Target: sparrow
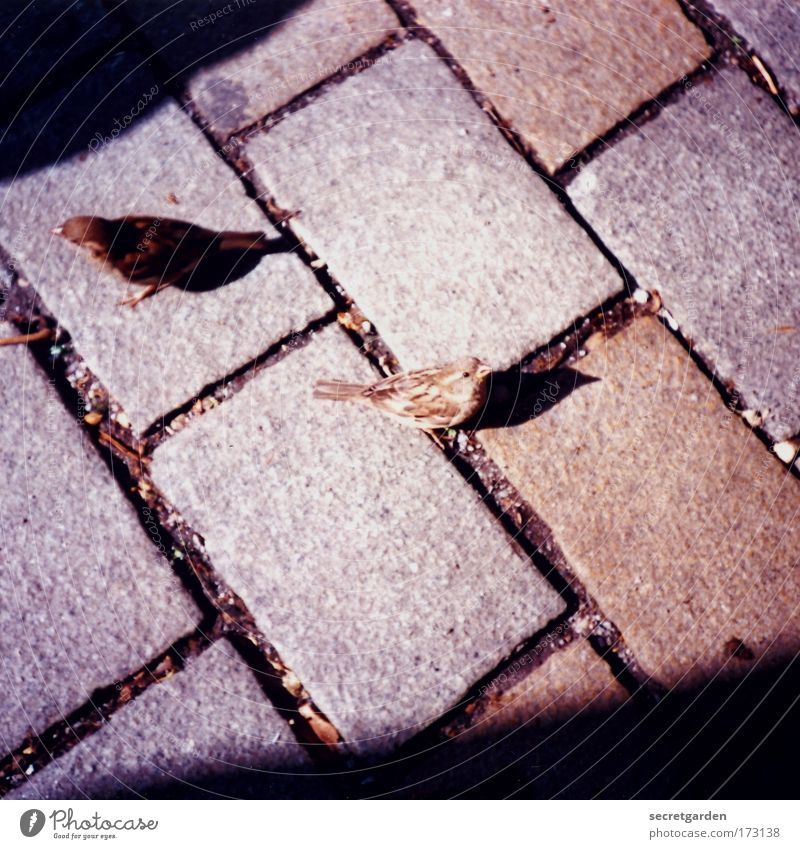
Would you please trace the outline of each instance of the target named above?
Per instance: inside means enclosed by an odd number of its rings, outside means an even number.
[[[465,357],[446,365],[396,374],[371,385],[349,383],[337,380],[317,382],[312,396],[317,399],[354,401],[372,407],[408,425],[423,429],[434,429],[454,427],[468,420],[478,413],[485,404],[488,396],[491,368],[475,357]]]
[[[185,284],[201,263],[205,266],[226,254],[231,256],[247,252],[270,253],[275,251],[280,238],[270,240],[263,232],[214,231],[189,222],[155,216],[133,215],[115,219],[81,215],[69,218],[51,232],[87,250],[95,260],[107,265],[128,282],[144,286],[143,291],[119,303],[133,307],[166,286]]]

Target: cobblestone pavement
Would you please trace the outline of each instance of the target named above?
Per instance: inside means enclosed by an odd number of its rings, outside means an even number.
[[[415,0],[183,3],[82,1],[20,14],[4,35],[0,335],[34,334],[27,345],[0,348],[2,416],[0,792],[13,798],[414,796],[624,797],[796,795],[797,786],[777,777],[791,756],[800,646],[800,493],[795,455],[800,447],[800,149],[797,119],[800,18],[793,4],[663,0],[532,3]],[[218,229],[265,230],[283,247],[204,291],[166,289],[133,310],[117,306],[124,287],[49,230],[72,214],[177,217]],[[320,376],[362,380],[463,355],[479,355],[494,367],[489,404],[472,428],[428,436],[356,407],[311,400],[311,387]]]

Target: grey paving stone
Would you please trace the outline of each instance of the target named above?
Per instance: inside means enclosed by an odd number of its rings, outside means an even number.
[[[216,229],[269,230],[269,225],[231,170],[220,159],[192,122],[143,70],[136,71],[137,57],[122,55],[99,69],[61,103],[62,92],[21,117],[11,128],[0,146],[6,180],[1,183],[0,240],[61,322],[72,333],[83,356],[125,408],[136,429],[148,426],[155,418],[187,400],[207,384],[254,357],[276,340],[329,308],[330,301],[297,257],[280,253],[265,257],[254,267],[242,265],[238,278],[211,291],[164,290],[134,309],[117,305],[126,290],[124,284],[49,230],[71,215],[88,213],[114,217],[132,213],[183,219]],[[138,110],[127,129],[111,139],[112,132]],[[78,137],[82,153],[64,157],[61,150],[72,150]],[[29,170],[25,154],[39,170]],[[18,164],[28,172],[15,177]]]
[[[154,454],[153,473],[156,481],[204,537],[212,560],[252,608],[260,625],[321,706],[356,749],[365,755],[388,749],[448,707],[519,640],[535,632],[565,605],[530,563],[513,551],[505,534],[473,492],[426,438],[363,408],[311,399],[313,382],[323,375],[370,381],[372,372],[339,327],[330,327],[305,347],[266,370],[240,393],[163,444]]]
[[[0,633],[0,744],[5,751],[19,744],[29,729],[41,730],[84,702],[96,687],[107,685],[135,669],[195,626],[201,615],[141,525],[108,470],[76,422],[77,413],[65,408],[58,394],[24,348],[0,348],[0,459],[4,473],[0,501],[0,596],[3,600]],[[11,335],[11,327],[0,322],[0,335]]]
[[[510,363],[570,325],[573,320],[623,287],[619,278],[545,185],[506,144],[496,128],[428,46],[414,41],[386,55],[380,63],[326,91],[322,97],[249,141],[246,149],[262,179],[279,204],[302,210],[292,224],[374,322],[407,369],[472,353],[498,366]]]
[[[718,375],[737,389],[746,408],[771,410],[764,428],[778,441],[800,432],[800,373],[797,362],[797,338],[800,314],[800,261],[794,248],[800,236],[796,211],[800,202],[797,131],[785,114],[738,69],[729,69],[688,87],[684,95],[653,120],[590,163],[568,189],[572,199],[614,254],[622,260],[643,287],[658,289],[678,324]]]
[[[128,10],[143,27],[147,37],[175,73],[180,75],[214,132],[224,137],[269,113],[382,42],[388,34],[400,27],[396,16],[384,0],[370,0],[343,5],[339,0],[273,0],[268,4],[248,2],[221,4],[215,0],[190,0],[168,6],[158,0],[128,4]]]
[[[705,0],[705,5],[726,19],[733,31],[726,28],[728,35],[741,35],[763,60],[767,62],[787,95],[788,105],[794,114],[800,113],[800,69],[797,57],[800,53],[800,9],[795,2],[784,0],[760,0],[756,4],[739,0]]]
[[[289,728],[265,698],[250,670],[227,644],[216,644],[172,678],[151,688],[112,716],[110,723],[9,794],[12,799],[198,798],[211,796],[262,797],[303,796],[314,778],[304,779],[299,773],[310,768],[308,758],[293,736]]]
[[[536,152],[548,171],[553,171],[640,106],[699,65],[711,52],[700,30],[687,20],[676,0],[641,0],[633,5],[615,0],[558,0],[546,4],[465,0],[456,4],[448,0],[414,0],[421,22],[431,28],[481,91]]]

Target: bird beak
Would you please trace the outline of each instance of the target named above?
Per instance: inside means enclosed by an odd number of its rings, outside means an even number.
[[[63,231],[63,227],[61,226],[56,226],[58,227],[51,228],[50,233],[56,235],[62,235]]]
[[[492,368],[487,365],[482,365],[478,367],[477,372],[478,377],[481,378],[486,377],[492,373]]]

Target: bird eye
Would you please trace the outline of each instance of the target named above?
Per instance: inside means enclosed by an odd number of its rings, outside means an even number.
[[[468,378],[470,375],[471,374],[467,371],[465,371],[462,376],[465,378]]]

